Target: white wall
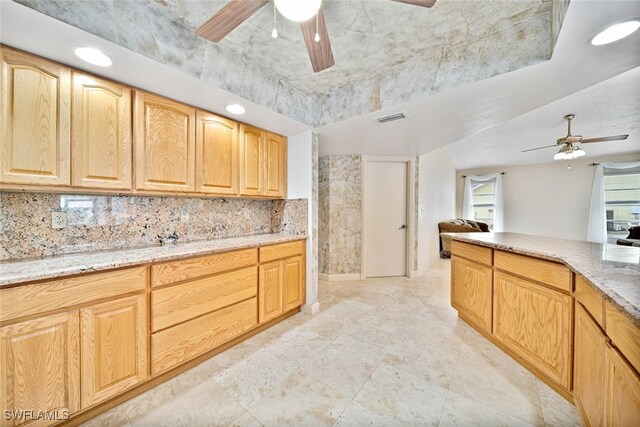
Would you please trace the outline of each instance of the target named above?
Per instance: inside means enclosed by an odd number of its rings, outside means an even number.
[[[639,160],[640,154],[622,155],[583,159],[575,161],[558,161],[549,163],[478,169],[459,171],[456,180],[456,207],[457,217],[461,216],[462,209],[463,185],[462,175],[477,174],[505,171],[507,175],[503,176],[504,198],[504,231],[581,240],[586,240],[590,199],[594,169],[589,163],[604,161],[624,161]],[[572,169],[567,169],[570,163]]]
[[[419,207],[418,220],[418,272],[423,272],[434,262],[439,258],[439,245],[438,222],[455,218],[456,198],[456,171],[447,151],[443,149],[438,149],[419,157],[419,178],[418,203]]]
[[[307,230],[308,234],[307,245],[307,261],[306,265],[307,289],[307,304],[315,304],[318,300],[317,287],[317,283],[313,283],[315,275],[313,272],[313,267],[317,260],[312,259],[314,252],[312,248],[316,237],[313,233],[313,217],[312,212],[316,207],[313,206],[312,187],[313,166],[312,143],[312,132],[308,131],[288,138],[288,160],[287,197],[290,199],[307,199],[308,205],[308,221]]]

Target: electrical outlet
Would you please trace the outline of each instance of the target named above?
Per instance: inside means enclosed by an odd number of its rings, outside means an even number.
[[[59,229],[66,228],[67,226],[67,213],[63,211],[54,211],[52,212],[51,221],[51,227],[54,229]]]
[[[190,218],[190,214],[187,212],[182,212],[180,216],[180,222],[189,222]]]

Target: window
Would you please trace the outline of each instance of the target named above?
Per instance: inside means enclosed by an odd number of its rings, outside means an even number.
[[[490,230],[493,230],[495,207],[495,193],[496,183],[494,178],[493,180],[480,182],[471,180],[472,194],[473,214],[476,221],[487,223]]]
[[[606,169],[604,179],[607,239],[609,243],[615,243],[617,239],[624,238],[628,235],[628,230],[630,227],[640,225],[640,172],[631,173],[618,171],[610,173]]]

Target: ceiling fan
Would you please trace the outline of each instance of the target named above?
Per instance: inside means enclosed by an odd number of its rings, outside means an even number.
[[[287,18],[300,23],[304,39],[314,72],[318,72],[333,66],[335,63],[321,6],[322,0],[273,0],[278,11]],[[197,29],[196,34],[214,42],[218,42],[269,2],[269,0],[231,0],[224,7]],[[391,0],[398,2],[429,8],[435,4],[436,0]],[[274,29],[273,35],[277,38],[277,33]]]
[[[571,124],[576,114],[569,114],[563,117],[568,121],[568,131],[567,135],[558,139],[556,143],[557,144],[524,150],[521,152],[527,152],[541,149],[561,146],[559,152],[554,155],[554,160],[569,160],[586,155],[585,151],[573,144],[595,143],[599,142],[623,140],[627,139],[629,135],[621,135],[593,138],[585,139],[580,135],[571,135]]]

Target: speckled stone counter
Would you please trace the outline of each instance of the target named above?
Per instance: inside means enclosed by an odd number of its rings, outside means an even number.
[[[155,246],[132,249],[94,252],[65,255],[56,257],[24,260],[0,262],[0,288],[21,283],[111,269],[146,264],[215,253],[274,244],[297,240],[306,239],[307,235],[300,235],[277,233],[210,240],[175,244],[163,246]]]
[[[636,325],[640,326],[640,248],[622,246],[610,244],[603,244],[514,233],[447,233],[455,240],[534,257],[564,263],[575,272],[585,277],[590,284],[603,295],[606,300],[610,301],[635,321]]]

